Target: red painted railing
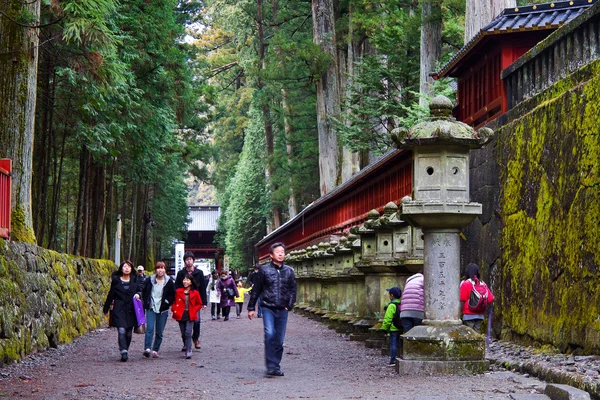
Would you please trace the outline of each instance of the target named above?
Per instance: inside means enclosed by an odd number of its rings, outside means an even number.
[[[350,227],[362,224],[365,220],[369,211],[375,209],[381,212],[386,204],[391,201],[397,204],[405,195],[411,195],[412,189],[412,153],[407,151],[394,151],[387,154],[380,160],[365,168],[350,180],[308,206],[298,215],[260,241],[257,245],[259,259],[264,260],[268,255],[268,251],[271,244],[277,242],[282,242],[286,244],[288,251],[306,246],[334,235],[338,235],[347,231]]]
[[[9,159],[0,159],[0,237],[8,239],[10,235],[11,215],[11,183],[12,161]]]

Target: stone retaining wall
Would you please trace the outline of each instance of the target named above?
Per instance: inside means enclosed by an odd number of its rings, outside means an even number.
[[[106,318],[102,313],[102,308],[109,285],[110,274],[116,269],[114,263],[108,260],[95,260],[63,254],[48,250],[27,243],[11,242],[0,239],[0,365],[17,361],[28,354],[70,342],[76,337],[105,324]]]
[[[497,122],[497,139],[484,149],[473,152],[471,188],[472,201],[483,203],[484,214],[467,229],[461,264],[473,261],[483,266],[484,277],[498,295],[495,305],[495,331],[502,339],[515,340],[536,344],[551,344],[563,352],[600,353],[600,198],[600,61],[595,61],[514,108]]]

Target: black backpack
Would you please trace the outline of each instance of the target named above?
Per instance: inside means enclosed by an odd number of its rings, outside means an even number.
[[[402,325],[400,319],[400,311],[401,313],[400,307],[400,303],[389,302],[388,307],[393,304],[396,306],[396,310],[392,320],[392,323],[397,329],[402,330]]]

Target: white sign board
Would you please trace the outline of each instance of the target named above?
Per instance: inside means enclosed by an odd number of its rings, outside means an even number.
[[[184,244],[183,242],[179,242],[175,244],[175,274],[176,276],[178,272],[184,268],[184,262],[183,258],[184,254]]]

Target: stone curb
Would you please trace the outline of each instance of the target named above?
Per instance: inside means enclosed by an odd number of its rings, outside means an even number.
[[[507,369],[531,375],[549,383],[552,383],[568,385],[587,392],[593,400],[600,400],[600,385],[592,381],[587,377],[568,372],[556,370],[539,364],[534,362],[523,362],[506,359],[488,359],[491,363]]]
[[[573,387],[568,385],[560,384],[547,384],[545,390],[545,394],[553,400],[590,400],[590,394],[582,390]]]

